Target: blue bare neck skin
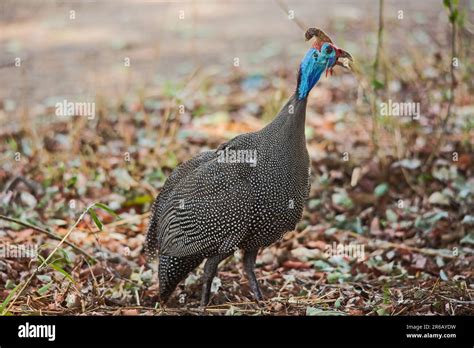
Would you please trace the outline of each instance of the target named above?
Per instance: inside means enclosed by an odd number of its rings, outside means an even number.
[[[299,100],[305,99],[308,95],[311,90],[316,84],[319,80],[322,74],[325,69],[325,66],[317,63],[317,60],[313,56],[315,52],[320,53],[315,48],[311,48],[306,54],[301,63],[299,73],[297,91],[297,96]]]

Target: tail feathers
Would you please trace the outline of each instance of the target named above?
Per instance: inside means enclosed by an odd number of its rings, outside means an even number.
[[[204,258],[196,257],[177,257],[160,255],[158,268],[159,276],[159,281],[160,299],[162,303],[166,303],[178,284],[193,270],[202,262]]]
[[[149,262],[153,262],[157,260],[157,253],[159,245],[158,238],[158,230],[159,216],[160,215],[156,214],[158,198],[153,204],[151,211],[151,216],[150,220],[145,241],[144,250],[146,255]]]

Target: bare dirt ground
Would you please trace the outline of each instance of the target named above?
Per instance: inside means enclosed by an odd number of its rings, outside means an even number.
[[[17,57],[24,59],[24,71],[0,68],[0,80],[9,82],[0,91],[0,97],[12,99],[18,104],[27,102],[30,106],[56,96],[104,95],[113,98],[135,93],[141,89],[158,86],[168,79],[180,81],[198,67],[212,67],[221,71],[231,71],[234,58],[239,56],[242,70],[250,71],[261,70],[277,64],[295,67],[305,43],[301,39],[301,31],[274,1],[188,1],[166,2],[128,1],[73,1],[45,2],[11,1],[2,1],[2,19],[0,29],[1,64],[5,64]],[[290,9],[306,23],[330,29],[338,43],[351,47],[358,45],[362,51],[367,45],[366,38],[373,33],[377,10],[372,0],[360,1],[292,1]],[[443,12],[442,4],[436,1],[419,2],[405,1],[388,2],[389,19],[395,19],[399,8],[406,11],[406,22],[414,22],[413,13],[422,11],[426,21],[435,20]],[[131,69],[124,68],[124,58],[130,58]],[[264,59],[277,56],[278,60]],[[73,20],[70,11],[74,11]]]

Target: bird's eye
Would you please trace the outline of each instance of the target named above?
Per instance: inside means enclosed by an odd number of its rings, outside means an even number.
[[[332,46],[328,46],[326,49],[326,53],[328,54],[332,53],[333,49],[333,47]]]
[[[313,58],[317,59],[318,57],[318,53],[316,52],[313,53]]]

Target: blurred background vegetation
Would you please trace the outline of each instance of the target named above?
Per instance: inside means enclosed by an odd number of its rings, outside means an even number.
[[[48,311],[52,313],[105,311],[135,314],[150,309],[142,303],[156,295],[156,288],[141,252],[150,205],[172,169],[181,162],[240,133],[258,130],[271,120],[295,88],[297,67],[310,44],[304,41],[304,27],[320,27],[355,58],[353,73],[337,68],[333,77],[323,78],[309,96],[306,132],[312,164],[312,191],[299,229],[259,256],[260,275],[275,300],[262,310],[247,304],[237,284],[241,271],[232,263],[225,268],[220,302],[229,301],[235,304],[214,309],[217,314],[256,313],[316,314],[334,306],[339,314],[472,313],[472,270],[474,231],[474,100],[473,69],[474,2],[465,0],[393,1],[180,1],[176,2],[108,1],[91,2],[3,0],[0,5],[0,213],[64,237],[98,260],[90,272],[102,280],[90,285],[87,257],[64,245],[56,251],[56,240],[32,227],[1,221],[0,242],[39,244],[44,258],[53,253],[64,252],[47,263],[53,267],[33,275],[30,263],[11,260],[0,266],[0,301],[6,299],[9,313]],[[362,243],[368,248],[366,261],[324,259],[322,251],[331,242]],[[95,102],[96,117],[60,117],[55,114],[55,103],[64,101]],[[421,118],[381,116],[381,105],[390,101],[419,103]],[[176,298],[194,304],[194,274]],[[71,230],[81,213],[94,202],[106,204],[88,214]],[[413,306],[399,301],[400,293],[387,287],[392,281]],[[292,306],[277,301],[281,298],[296,298]],[[110,264],[113,257],[126,261],[125,265]],[[64,296],[52,298],[55,289]],[[122,218],[116,221],[109,209]],[[14,288],[18,296],[8,299]],[[18,284],[26,285],[20,295]],[[58,283],[65,276],[70,282]]]

